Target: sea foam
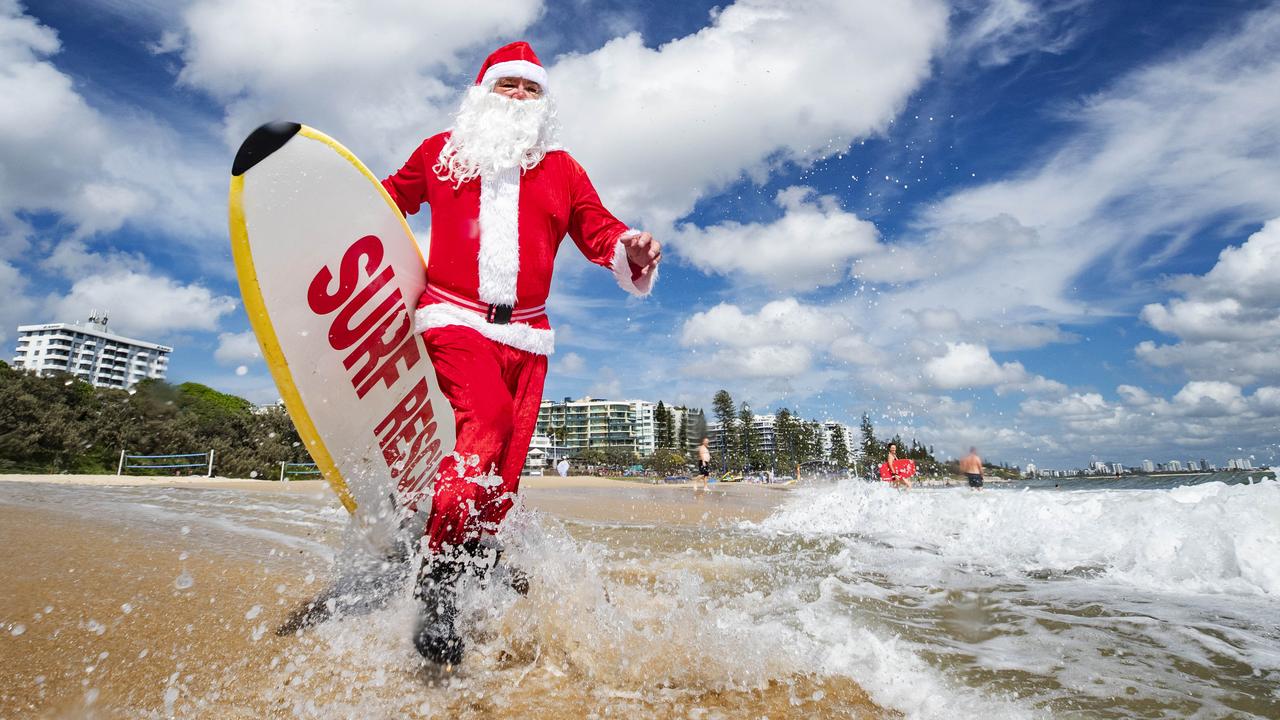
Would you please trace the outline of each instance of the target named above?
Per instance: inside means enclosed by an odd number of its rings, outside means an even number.
[[[850,480],[830,488],[801,490],[776,513],[755,527],[767,531],[808,535],[851,535],[910,551],[922,551],[953,562],[982,566],[987,572],[1044,577],[1065,574],[1122,583],[1154,591],[1280,596],[1280,481],[1266,480],[1257,483],[1230,485],[1219,482],[1161,490],[995,490],[978,493],[960,489],[899,491],[882,485]]]

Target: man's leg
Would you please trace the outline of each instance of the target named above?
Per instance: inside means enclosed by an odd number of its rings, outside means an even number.
[[[500,460],[511,435],[511,397],[503,381],[499,352],[501,348],[470,328],[450,326],[428,330],[425,334],[426,346],[443,393],[454,409],[456,429],[455,452],[443,460],[437,473],[432,506],[425,530],[427,552],[421,568],[417,593],[424,606],[412,640],[422,656],[441,665],[454,665],[462,660],[463,642],[456,629],[456,584],[465,568],[466,554],[479,539],[478,509],[489,495],[487,476]]]
[[[498,480],[490,475],[496,473],[512,434],[512,399],[504,381],[499,353],[504,349],[470,328],[447,326],[425,332],[427,349],[443,393],[453,407],[456,427],[455,452],[443,460],[437,473],[432,506],[425,532],[431,554],[462,546],[464,542],[479,538],[479,511]]]
[[[494,488],[481,513],[482,525],[491,532],[495,531],[513,504],[531,439],[536,429],[547,367],[547,357],[509,348],[501,348],[511,356],[506,369],[508,385],[512,399],[512,431],[499,467],[503,484]]]

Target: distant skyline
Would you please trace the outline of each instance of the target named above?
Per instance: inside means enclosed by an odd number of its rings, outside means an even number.
[[[0,93],[21,100],[0,111],[0,339],[12,358],[18,324],[74,321],[107,309],[114,331],[175,347],[168,374],[267,403],[278,397],[239,302],[227,235],[226,196],[231,155],[250,129],[276,117],[305,121],[344,142],[380,177],[394,171],[423,138],[443,128],[484,55],[504,41],[528,39],[548,67],[567,146],[589,171],[607,206],[668,244],[661,279],[649,301],[630,300],[566,244],[547,309],[559,335],[544,395],[654,398],[706,408],[720,387],[761,414],[786,406],[806,417],[856,423],[868,411],[879,433],[919,438],[947,457],[975,445],[989,458],[1048,467],[1220,455],[1276,465],[1280,421],[1280,92],[1280,2],[953,0],[863,0],[628,3],[621,0],[437,4],[223,0],[0,0]],[[425,212],[410,221],[424,239],[431,220]]]

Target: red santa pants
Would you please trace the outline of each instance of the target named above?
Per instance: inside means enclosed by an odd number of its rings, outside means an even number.
[[[425,533],[431,553],[478,538],[483,529],[495,530],[512,506],[531,438],[535,430],[547,367],[547,357],[520,350],[488,339],[470,327],[446,326],[427,330],[422,334],[441,388],[454,409],[456,424],[456,451],[441,462],[433,492],[433,502]]]

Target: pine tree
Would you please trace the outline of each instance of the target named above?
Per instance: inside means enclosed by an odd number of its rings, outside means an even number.
[[[663,449],[669,449],[671,446],[671,439],[667,432],[667,421],[669,417],[669,412],[663,401],[659,400],[654,412],[655,438],[657,447]]]
[[[737,439],[735,431],[736,421],[735,406],[731,396],[727,390],[722,389],[715,394],[713,401],[713,412],[721,427],[723,462],[727,467],[735,466],[738,454]]]
[[[756,459],[757,451],[757,444],[755,440],[753,426],[754,417],[749,405],[744,401],[741,406],[738,418],[739,422],[739,429],[740,467],[744,469],[753,464]]]
[[[843,469],[849,467],[850,462],[844,430],[840,425],[835,425],[831,433],[830,438],[831,447],[829,457],[830,462],[838,468]]]
[[[861,423],[862,450],[867,462],[878,461],[882,460],[884,456],[874,434],[874,429],[867,413],[863,413]]]

